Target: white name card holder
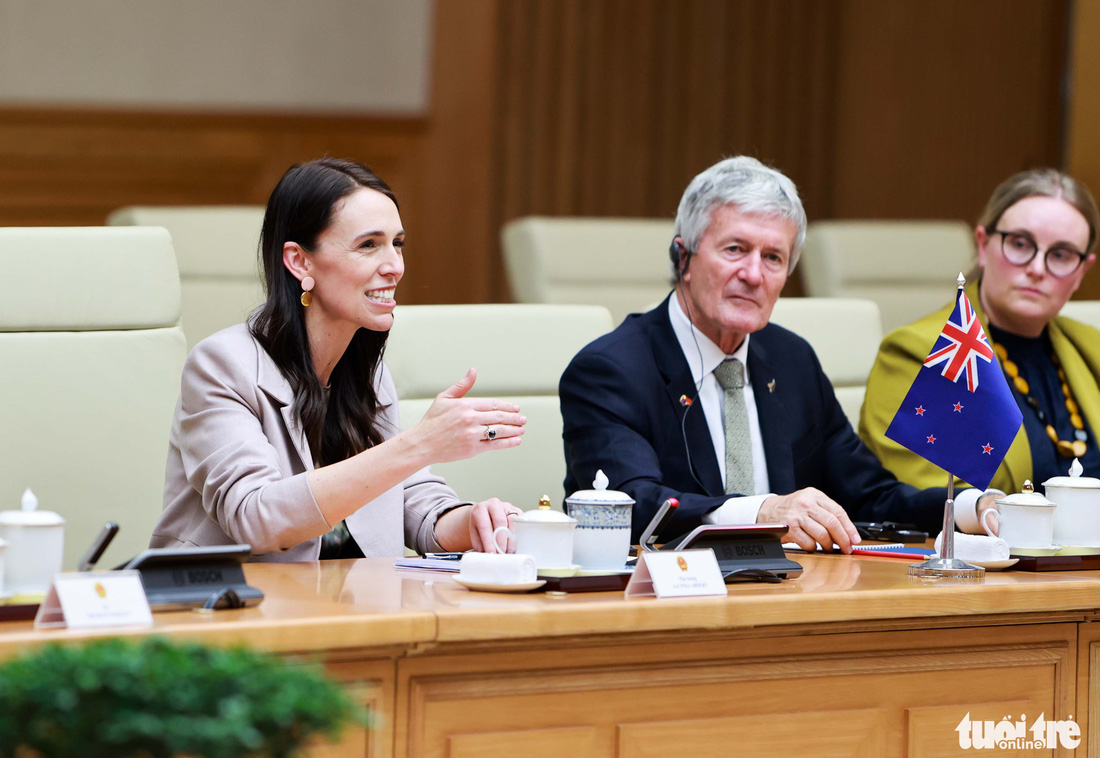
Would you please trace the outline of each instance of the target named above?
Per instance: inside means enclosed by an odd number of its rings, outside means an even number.
[[[677,597],[727,595],[727,588],[713,550],[708,548],[682,551],[643,552],[639,555],[633,575],[625,590],[625,597],[646,597],[655,596],[659,599]]]
[[[130,626],[153,626],[153,618],[138,570],[62,573],[57,574],[35,618],[35,629],[67,627],[74,629],[83,628]]]

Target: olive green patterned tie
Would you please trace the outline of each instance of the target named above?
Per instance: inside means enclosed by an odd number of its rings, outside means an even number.
[[[713,373],[723,389],[723,419],[725,442],[726,494],[755,495],[755,485],[752,446],[749,431],[747,413],[743,391],[744,383],[744,367],[740,359],[732,358],[724,361],[715,368]]]

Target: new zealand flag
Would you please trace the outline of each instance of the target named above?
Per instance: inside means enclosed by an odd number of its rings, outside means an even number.
[[[982,327],[964,291],[960,287],[956,306],[886,432],[886,436],[977,488],[987,488],[1020,428],[1022,416]]]

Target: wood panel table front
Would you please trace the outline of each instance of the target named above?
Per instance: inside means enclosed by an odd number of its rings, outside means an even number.
[[[1091,682],[1100,682],[1100,636],[1091,622],[1100,618],[1100,573],[988,573],[981,582],[928,581],[908,578],[905,560],[871,557],[794,555],[805,569],[801,577],[778,584],[732,584],[726,597],[683,599],[625,599],[621,593],[503,595],[467,591],[446,574],[396,571],[389,559],[290,564],[248,564],[245,576],[267,596],[258,607],[234,611],[157,613],[153,630],[35,631],[29,622],[0,623],[0,657],[8,657],[52,641],[77,642],[100,636],[158,634],[219,645],[245,644],[291,656],[319,657],[375,715],[371,728],[351,731],[339,745],[317,745],[310,755],[439,757],[548,756],[938,756],[964,754],[956,728],[967,713],[972,721],[1076,720],[1084,735],[1076,754],[1100,756],[1100,736],[1088,733],[1089,712],[1100,708],[1100,698],[1089,698]],[[998,755],[1052,754],[1003,750]]]

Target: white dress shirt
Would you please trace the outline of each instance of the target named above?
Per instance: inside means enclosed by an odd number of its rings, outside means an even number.
[[[745,367],[745,383],[743,388],[753,459],[755,494],[729,498],[718,508],[703,516],[704,523],[721,524],[743,524],[756,523],[760,508],[765,500],[771,496],[767,467],[755,398],[750,379],[747,352],[751,335],[747,335],[735,352],[728,356],[688,320],[674,291],[668,306],[671,325],[689,366],[698,394],[696,402],[704,414],[724,486],[725,482],[725,442],[723,416],[723,391],[712,371],[727,358],[738,358]],[[977,502],[983,492],[977,489],[966,489],[956,493],[955,518],[957,526],[965,532],[982,533],[976,514]]]
[[[747,358],[748,345],[751,335],[747,335],[735,352],[728,356],[711,340],[699,330],[693,327],[684,313],[675,294],[669,299],[669,316],[675,334],[687,361],[698,393],[695,405],[687,412],[703,412],[719,466],[722,481],[725,486],[725,442],[723,412],[723,391],[712,371],[727,358],[738,358],[745,367],[745,380],[743,389],[753,460],[755,493],[740,497],[731,497],[722,506],[703,517],[704,522],[726,524],[755,523],[762,503],[771,495],[767,467],[755,398],[751,383]]]

